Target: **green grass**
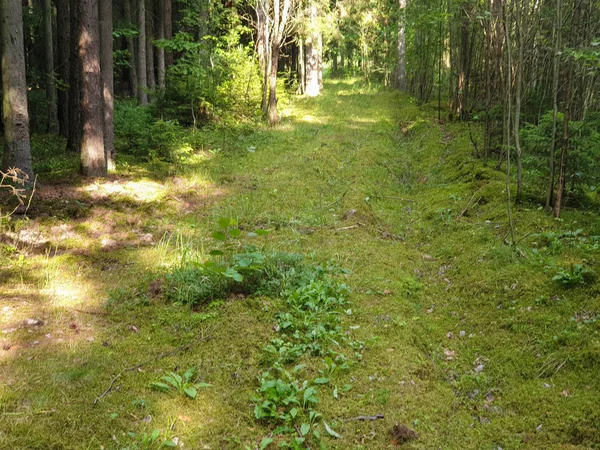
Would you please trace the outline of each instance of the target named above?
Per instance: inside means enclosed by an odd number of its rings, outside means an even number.
[[[332,384],[353,386],[335,400],[330,388],[319,388],[319,411],[342,438],[322,438],[328,449],[394,449],[390,431],[395,424],[407,425],[420,435],[402,448],[432,449],[600,448],[600,356],[599,211],[566,210],[560,222],[551,218],[534,203],[521,204],[514,209],[518,251],[506,244],[508,234],[503,174],[472,158],[468,130],[461,124],[439,124],[405,95],[368,88],[352,81],[329,81],[321,99],[297,99],[281,124],[270,129],[199,132],[190,139],[195,150],[186,163],[169,164],[129,162],[119,167],[118,183],[90,184],[78,178],[33,203],[34,220],[4,225],[14,233],[3,239],[0,294],[3,309],[2,329],[18,328],[0,336],[10,349],[0,351],[0,448],[25,449],[121,448],[148,445],[141,437],[160,429],[159,441],[177,437],[189,448],[254,448],[273,428],[255,420],[252,400],[267,362],[262,350],[275,336],[276,313],[283,307],[279,298],[233,296],[195,308],[165,301],[161,291],[164,276],[191,254],[202,260],[217,245],[210,236],[220,217],[235,217],[241,230],[270,229],[270,235],[239,239],[270,251],[305,254],[307,264],[316,265],[332,260],[351,271],[343,280],[351,287],[352,314],[342,320],[355,339],[369,342],[361,360],[333,376]],[[169,372],[182,373],[193,366],[200,381],[214,385],[199,391],[195,400],[154,390],[149,385]],[[562,283],[552,277],[573,272],[580,263],[588,273],[575,283]],[[111,391],[94,406],[94,399],[105,391],[113,375],[147,361],[139,370],[124,371]],[[374,422],[347,421],[355,416],[383,414],[386,418]],[[44,320],[43,326],[22,326],[28,317]],[[152,359],[191,343],[190,347],[156,360]],[[70,167],[53,161],[58,170]]]

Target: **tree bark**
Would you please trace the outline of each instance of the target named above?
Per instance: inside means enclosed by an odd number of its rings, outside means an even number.
[[[54,57],[53,35],[52,26],[53,12],[51,0],[43,0],[43,19],[44,25],[43,29],[45,58],[45,75],[47,110],[47,131],[54,134],[58,133],[57,93],[57,89],[55,80]]]
[[[70,23],[69,0],[56,0],[57,30],[57,66],[58,77],[62,85],[58,92],[58,112],[59,132],[63,137],[67,138],[69,133],[69,71]]]
[[[129,78],[131,97],[137,97],[138,88],[137,67],[135,45],[134,37],[127,37],[126,39],[129,56],[128,60],[129,64]],[[124,12],[125,20],[128,25],[134,25],[131,9],[131,3],[136,0],[124,0]]]
[[[172,7],[172,0],[163,0],[164,27],[165,39],[170,40],[173,38],[173,30]],[[174,61],[173,53],[170,49],[165,52],[165,63],[167,69],[173,65]]]
[[[523,18],[522,5],[517,2],[515,6],[516,10],[516,25],[518,44],[517,60],[515,67],[515,101],[514,134],[517,169],[517,185],[516,200],[521,202],[523,195],[523,188],[522,149],[520,143],[520,119],[522,98],[522,93],[524,54],[524,41],[526,38],[525,26],[526,18]]]
[[[396,77],[396,88],[406,92],[407,87],[406,76],[406,60],[405,56],[406,52],[406,35],[405,31],[406,25],[406,8],[407,0],[399,0],[399,14],[400,14],[398,34],[398,63]]]
[[[28,177],[28,184],[32,183],[34,178],[31,155],[30,141],[29,118],[27,100],[27,87],[25,77],[25,63],[22,4],[20,0],[2,0],[1,5],[2,21],[1,25],[2,41],[2,75],[3,97],[4,142],[3,169],[18,168]]]
[[[138,74],[138,88],[137,93],[138,103],[141,105],[148,105],[147,84],[147,70],[146,47],[146,15],[145,0],[138,0],[138,27],[139,31],[138,42],[138,58],[137,62]]]
[[[81,89],[81,108],[83,128],[81,138],[81,171],[84,176],[90,176],[94,177],[106,175],[106,161],[103,135],[104,123],[103,89],[100,60],[100,40],[98,0],[79,0],[79,9],[75,13],[79,12],[79,26],[77,37],[79,44],[80,63],[82,76]]]
[[[103,98],[104,114],[103,129],[105,154],[107,169],[111,171],[116,168],[116,154],[114,142],[114,69],[113,46],[113,22],[112,0],[100,0],[100,7],[99,11],[100,19],[100,46],[101,70],[103,89]]]
[[[157,50],[157,68],[158,86],[160,89],[164,89],[166,85],[166,70],[165,49],[160,46]],[[158,23],[158,36],[159,40],[165,39],[165,13],[163,3],[164,0],[159,0],[158,11],[159,18]]]
[[[299,75],[298,73],[299,81],[299,90],[301,95],[305,94],[306,90],[306,78],[305,57],[305,53],[304,49],[305,49],[304,41],[301,37],[298,44],[299,50],[298,60],[299,58],[298,65]]]
[[[268,84],[270,68],[270,55],[269,44],[270,40],[268,18],[268,11],[269,5],[268,0],[258,0],[257,11],[257,38],[256,47],[260,70],[263,76],[262,83],[262,93],[261,108],[264,114],[268,109]]]
[[[553,24],[553,37],[554,43],[553,66],[553,85],[552,89],[553,107],[552,141],[549,158],[549,179],[546,198],[546,209],[549,213],[553,202],[555,178],[555,156],[557,144],[557,126],[558,104],[558,99],[560,72],[560,53],[562,21],[561,6],[561,0],[556,0],[556,19]]]
[[[319,83],[319,40],[318,17],[318,12],[316,4],[313,3],[310,7],[310,27],[308,36],[305,43],[306,57],[306,87],[305,94],[310,97],[315,97],[319,95],[321,91]]]
[[[81,85],[82,77],[79,44],[80,2],[77,0],[70,0],[70,41],[69,78],[69,105],[68,109],[69,113],[69,125],[67,146],[67,150],[75,153],[79,153],[80,149],[82,129],[81,102]]]
[[[154,9],[153,6],[154,2],[151,0],[147,0],[146,9],[146,46],[147,68],[147,84],[149,89],[152,90],[156,88],[156,84],[154,56],[154,37],[153,14]]]

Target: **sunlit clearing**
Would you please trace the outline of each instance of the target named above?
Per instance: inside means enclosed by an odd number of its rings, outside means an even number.
[[[148,180],[130,181],[110,181],[98,181],[92,184],[80,188],[81,191],[87,192],[94,196],[101,197],[106,197],[114,195],[126,195],[143,202],[150,202],[158,200],[165,195],[166,190],[164,186],[156,182]]]

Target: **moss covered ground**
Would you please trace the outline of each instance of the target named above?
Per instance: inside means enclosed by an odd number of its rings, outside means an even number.
[[[275,315],[282,306],[281,299],[240,294],[195,307],[167,302],[162,294],[166,274],[183,260],[205,258],[216,243],[211,237],[219,218],[234,217],[243,233],[233,244],[252,244],[268,250],[303,254],[312,266],[332,261],[350,272],[342,277],[351,290],[352,314],[343,315],[343,326],[357,339],[367,342],[362,359],[331,375],[330,386],[319,388],[319,412],[340,437],[333,438],[321,428],[325,449],[577,449],[600,448],[600,347],[600,210],[597,203],[588,210],[565,209],[562,220],[553,220],[534,200],[514,207],[516,249],[509,242],[503,174],[475,159],[466,126],[456,123],[438,124],[432,111],[417,106],[408,96],[347,81],[328,81],[322,98],[295,100],[280,125],[272,128],[199,131],[192,150],[181,163],[121,163],[118,174],[105,181],[43,179],[27,220],[11,220],[2,227],[0,278],[0,449],[92,449],[157,448],[170,439],[193,449],[255,449],[274,427],[255,418],[253,399],[265,366],[263,349],[275,335]],[[150,389],[149,384],[171,371],[182,373],[193,366],[199,380],[213,386],[199,389],[196,400]],[[392,431],[396,424],[416,431],[405,438]],[[246,237],[245,230],[270,229],[268,236]],[[353,387],[333,398],[332,385]],[[384,417],[370,422],[352,419],[378,414]]]

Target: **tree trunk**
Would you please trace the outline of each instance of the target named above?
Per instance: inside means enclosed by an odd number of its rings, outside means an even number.
[[[323,42],[322,33],[320,30],[318,34],[317,47],[317,62],[318,66],[317,70],[317,74],[319,89],[320,94],[323,90],[324,86],[323,85]]]
[[[524,18],[521,10],[522,5],[518,3],[515,5],[516,11],[516,25],[518,44],[518,48],[517,59],[515,67],[515,101],[514,134],[517,169],[517,185],[516,200],[521,201],[523,196],[522,151],[520,143],[520,123],[522,87],[524,56],[524,41],[526,38],[526,17]]]
[[[30,143],[29,118],[27,100],[27,87],[25,77],[25,64],[22,5],[20,0],[2,0],[1,7],[2,21],[1,25],[2,41],[2,75],[3,97],[4,141],[3,169],[18,168],[28,177],[28,184],[32,184],[34,177],[32,166]]]
[[[153,9],[153,0],[147,0],[146,11],[146,46],[147,68],[147,84],[149,89],[152,90],[156,88],[156,81],[154,63],[154,54]]]
[[[173,33],[172,10],[172,0],[163,0],[164,27],[165,39],[169,40],[173,38]],[[172,66],[174,62],[173,53],[170,49],[165,52],[165,61],[167,69]]]
[[[257,41],[256,46],[260,69],[263,76],[262,83],[262,95],[261,108],[264,113],[266,113],[268,109],[268,85],[270,61],[270,57],[269,44],[270,40],[268,18],[268,0],[259,0],[257,8]]]
[[[138,88],[137,67],[135,46],[135,42],[133,37],[127,37],[126,39],[129,56],[128,60],[129,64],[129,78],[131,97],[137,97]],[[124,12],[125,20],[129,26],[134,24],[131,9],[131,2],[134,2],[136,0],[124,0]]]
[[[62,136],[67,138],[69,133],[69,71],[70,23],[69,0],[56,0],[57,30],[57,58],[58,68],[57,66],[58,77],[62,85],[67,87],[62,87],[58,92],[58,111],[59,131]]]
[[[160,46],[157,50],[157,64],[158,86],[160,89],[164,89],[166,85],[165,83],[166,75],[165,49]],[[158,36],[159,40],[165,39],[165,13],[163,5],[163,0],[159,0],[158,11],[159,16],[158,27]]]
[[[399,8],[400,18],[398,32],[398,63],[396,77],[396,88],[406,92],[407,85],[406,80],[406,62],[405,58],[406,50],[406,36],[405,32],[406,24],[406,6],[407,0],[399,0]]]
[[[112,0],[100,0],[100,45],[101,69],[103,89],[104,120],[103,124],[104,144],[107,169],[111,171],[116,168],[116,153],[114,143],[114,76],[113,43],[113,21]]]
[[[276,93],[277,79],[277,74],[279,55],[279,44],[276,42],[274,42],[271,49],[271,63],[269,81],[269,101],[268,105],[269,123],[274,124],[278,122],[279,118],[277,112],[277,97]]]
[[[84,176],[106,176],[106,164],[103,134],[104,124],[103,89],[100,60],[100,40],[98,0],[76,0],[79,5],[79,10],[74,12],[79,14],[80,19],[77,37],[79,44],[80,61],[82,77],[81,88],[81,107],[83,128],[81,139],[81,171]]]
[[[70,0],[70,48],[69,71],[69,94],[68,98],[69,102],[69,126],[67,146],[67,150],[76,153],[80,152],[82,125],[81,98],[81,85],[82,79],[79,42],[80,7],[78,0]]]
[[[43,27],[45,59],[45,76],[47,108],[47,131],[54,134],[58,133],[57,93],[57,89],[55,81],[54,56],[53,36],[52,27],[53,12],[51,0],[43,0],[43,15],[44,27]]]
[[[306,95],[310,97],[315,97],[319,95],[321,90],[319,84],[319,50],[318,52],[319,43],[318,14],[317,7],[314,3],[310,8],[310,27],[309,34],[305,42],[306,58]]]
[[[138,89],[137,98],[140,105],[148,105],[147,84],[147,70],[146,47],[146,15],[145,0],[138,0],[138,27],[139,31],[138,44],[138,58],[137,62],[138,74]]]
[[[298,66],[299,74],[298,72],[299,84],[299,90],[301,95],[305,94],[306,88],[306,80],[305,57],[305,53],[304,49],[305,47],[303,38],[299,38],[298,47]]]
[[[557,144],[557,126],[558,104],[559,81],[560,75],[560,49],[562,22],[561,5],[561,0],[556,0],[556,19],[553,23],[553,36],[554,44],[553,67],[553,88],[552,92],[553,100],[552,144],[550,149],[549,162],[549,179],[546,198],[546,209],[549,213],[553,203],[555,175],[555,156]]]

